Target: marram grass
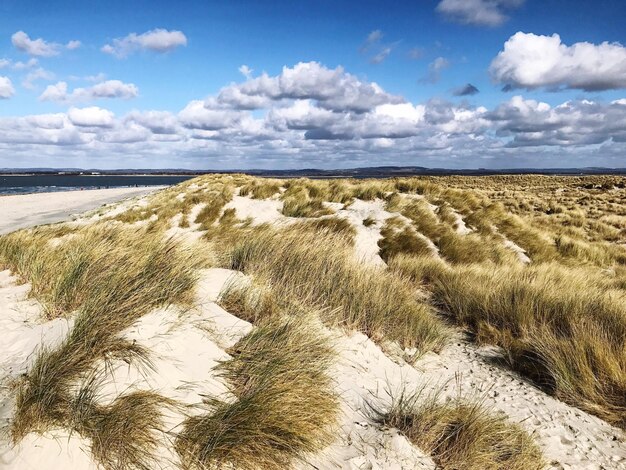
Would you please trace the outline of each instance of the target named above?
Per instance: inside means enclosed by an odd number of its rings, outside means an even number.
[[[394,400],[388,409],[374,409],[373,413],[376,420],[384,425],[396,428],[413,443],[429,454],[441,470],[541,470],[546,467],[541,452],[531,436],[519,425],[510,421],[504,416],[491,411],[480,401],[457,397],[447,401],[442,400],[437,392],[429,395],[418,389],[414,394],[403,390]]]

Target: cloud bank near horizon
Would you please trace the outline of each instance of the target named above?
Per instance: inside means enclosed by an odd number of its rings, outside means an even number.
[[[63,82],[48,87],[40,99],[73,104],[66,112],[0,118],[0,155],[11,155],[11,162],[24,161],[25,166],[32,166],[39,156],[68,161],[89,161],[91,166],[107,167],[111,154],[127,162],[140,161],[160,166],[174,158],[190,168],[300,167],[304,166],[337,167],[399,163],[427,166],[471,167],[508,166],[584,166],[589,155],[601,155],[605,166],[619,166],[626,151],[626,99],[604,102],[588,100],[567,101],[557,106],[516,96],[492,108],[432,99],[422,103],[413,103],[386,91],[379,84],[358,78],[340,67],[329,68],[315,61],[283,68],[280,74],[270,76],[266,72],[254,77],[249,67],[242,67],[248,79],[224,87],[214,95],[191,101],[178,112],[158,110],[137,110],[118,116],[104,107],[76,104],[100,98],[131,98],[139,93],[134,85],[112,80],[69,91]],[[8,86],[0,81],[0,93]]]

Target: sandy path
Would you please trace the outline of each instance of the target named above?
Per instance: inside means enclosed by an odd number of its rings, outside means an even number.
[[[140,188],[118,188],[78,191],[69,191],[20,195],[13,195],[0,197],[0,235],[16,230],[43,224],[56,223],[67,219],[72,215],[95,209],[104,204],[115,202],[125,198],[144,195],[162,187],[142,187]]]

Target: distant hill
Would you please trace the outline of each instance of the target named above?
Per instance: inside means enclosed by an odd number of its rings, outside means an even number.
[[[173,169],[118,169],[112,170],[65,168],[0,168],[0,174],[6,175],[13,174],[42,174],[91,175],[95,174],[106,175],[198,175],[203,174],[242,173],[259,176],[278,177],[341,177],[358,178],[433,175],[431,176],[454,175],[481,176],[490,175],[508,175],[527,174],[550,175],[626,175],[626,168],[607,168],[597,167],[575,168],[554,168],[550,169],[532,168],[498,169],[460,169],[430,168],[415,166],[381,166],[344,169],[295,169],[277,170],[255,169],[205,170]]]

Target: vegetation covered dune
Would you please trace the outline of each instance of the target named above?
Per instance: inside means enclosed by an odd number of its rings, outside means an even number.
[[[626,179],[614,177],[560,177],[412,178],[377,180],[271,180],[238,175],[202,176],[149,196],[106,207],[70,222],[11,233],[0,238],[0,300],[5,357],[0,363],[4,460],[10,468],[88,468],[92,464],[107,469],[459,468],[468,469],[614,468],[626,465],[626,250]]]

